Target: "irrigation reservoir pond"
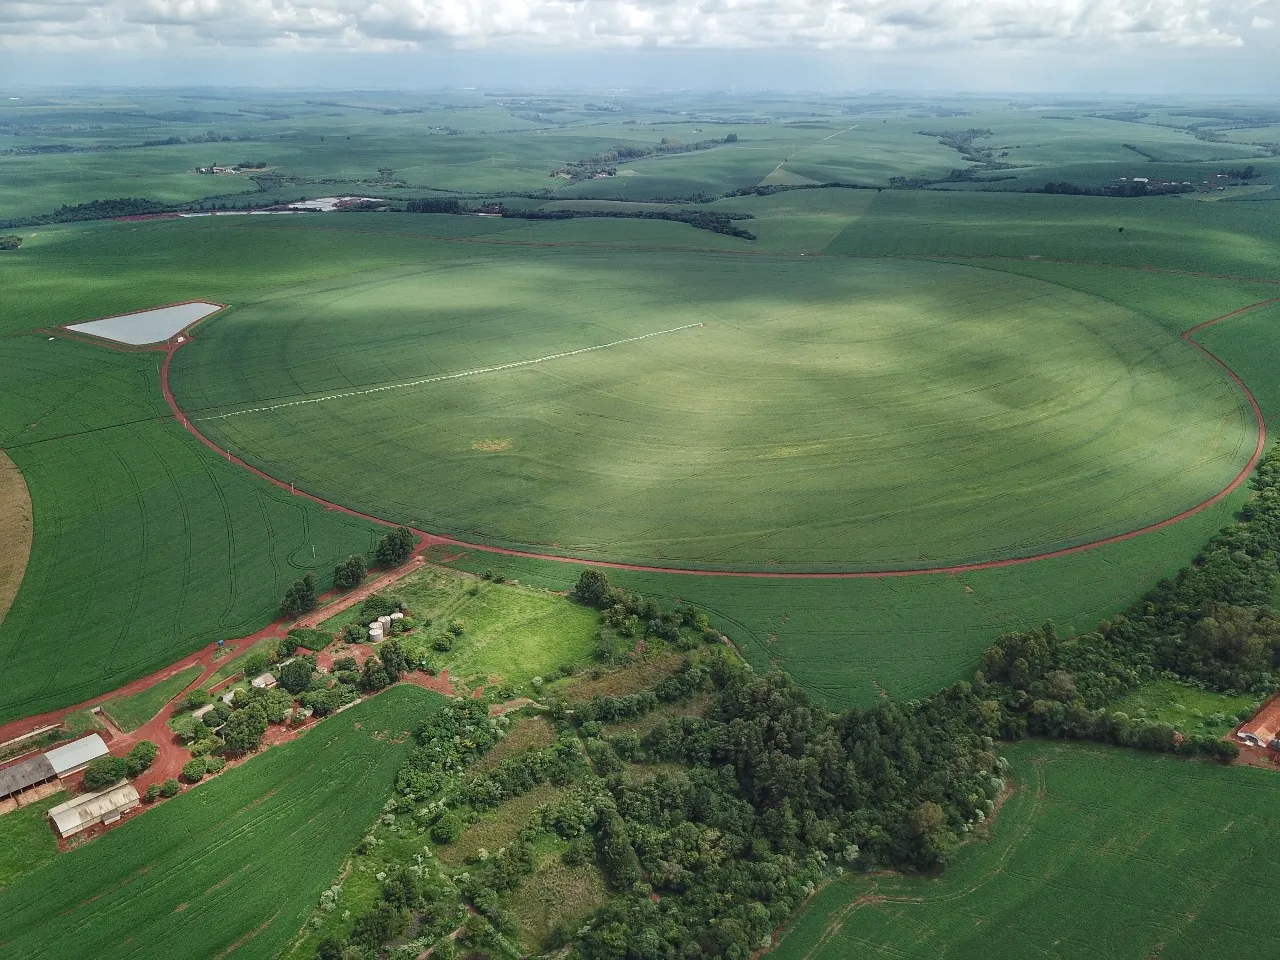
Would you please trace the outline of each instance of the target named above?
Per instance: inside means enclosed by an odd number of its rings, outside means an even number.
[[[161,342],[178,333],[190,325],[222,309],[221,305],[199,301],[195,301],[71,325],[66,329],[126,344],[138,346]]]

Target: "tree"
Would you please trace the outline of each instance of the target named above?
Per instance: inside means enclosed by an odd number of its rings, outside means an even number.
[[[317,605],[316,590],[314,576],[309,572],[304,578],[295,582],[286,592],[281,604],[281,614],[286,617],[291,617],[314,610]]]
[[[365,661],[360,680],[360,689],[367,693],[379,691],[389,685],[391,681],[383,664],[377,657],[370,657]]]
[[[181,773],[183,779],[190,783],[195,783],[200,781],[204,776],[207,770],[205,757],[197,757],[187,762],[183,767]]]
[[[401,526],[385,535],[379,543],[375,555],[379,565],[387,568],[399,566],[407,561],[412,554],[416,541],[413,532],[406,527]]]
[[[367,572],[367,562],[363,555],[356,554],[350,556],[335,567],[334,578],[334,584],[337,589],[350,590],[360,585]]]
[[[378,657],[382,664],[389,679],[393,682],[409,670],[409,661],[398,640],[386,640],[379,649]]]
[[[93,791],[103,790],[126,778],[128,774],[128,766],[124,758],[109,756],[102,756],[90,761],[84,772],[83,785],[86,790]]]
[[[303,693],[310,685],[314,672],[312,665],[305,657],[298,657],[283,665],[280,669],[279,685],[292,694],[297,695]]]
[[[169,778],[161,785],[160,792],[161,797],[167,799],[177,795],[181,789],[179,782],[173,778]]]
[[[607,575],[600,571],[589,569],[582,572],[571,594],[572,598],[580,603],[594,607],[599,607],[609,593],[611,586]]]
[[[23,241],[22,237],[14,235],[5,235],[0,237],[0,250],[11,251],[19,249]]]
[[[182,709],[193,710],[197,709],[211,702],[212,698],[212,694],[207,690],[200,687],[196,687],[187,693],[182,702]]]
[[[267,717],[262,707],[257,704],[251,704],[233,713],[223,731],[223,738],[226,749],[232,753],[243,754],[257,749],[268,726]]]
[[[142,740],[133,747],[125,759],[127,776],[132,779],[138,776],[149,768],[158,754],[158,747],[154,742],[147,740]]]
[[[145,803],[152,804],[160,797],[161,791],[161,787],[159,783],[154,783],[147,787],[142,799]]]
[[[434,842],[441,845],[449,845],[455,842],[462,836],[463,826],[460,820],[452,813],[444,813],[431,828],[431,837]]]

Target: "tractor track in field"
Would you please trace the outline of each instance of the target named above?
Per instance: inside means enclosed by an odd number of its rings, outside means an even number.
[[[1257,429],[1256,445],[1247,463],[1229,484],[1199,503],[1168,518],[1128,531],[1069,547],[1017,557],[958,564],[871,571],[753,571],[687,568],[627,563],[521,550],[471,542],[410,527],[418,538],[418,552],[438,545],[504,556],[593,566],[624,571],[711,577],[783,580],[826,580],[896,578],[927,575],[952,575],[1015,566],[1073,555],[1162,530],[1199,513],[1231,494],[1247,480],[1263,453],[1267,437],[1265,420],[1257,400],[1242,379],[1223,361],[1192,337],[1197,333],[1216,324],[1251,311],[1280,303],[1280,296],[1253,303],[1191,327],[1181,333],[1181,339],[1223,370],[1244,396],[1254,416]],[[176,351],[194,339],[185,331],[182,341],[155,348],[166,354],[160,371],[162,393],[176,420],[197,439],[220,456],[276,486],[332,510],[384,526],[395,527],[395,522],[350,508],[296,488],[237,457],[202,433],[177,403],[170,386],[170,365]],[[1279,286],[1280,281],[1268,281]]]

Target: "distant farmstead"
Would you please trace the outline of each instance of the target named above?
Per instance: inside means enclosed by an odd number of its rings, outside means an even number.
[[[121,819],[124,813],[138,806],[140,797],[132,785],[125,783],[99,792],[82,795],[50,809],[47,814],[60,836],[65,839],[98,824],[111,824]]]

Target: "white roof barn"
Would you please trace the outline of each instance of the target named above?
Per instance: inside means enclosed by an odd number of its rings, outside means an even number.
[[[98,734],[91,735],[47,751],[45,755],[59,777],[84,769],[92,759],[109,754],[107,746]]]

